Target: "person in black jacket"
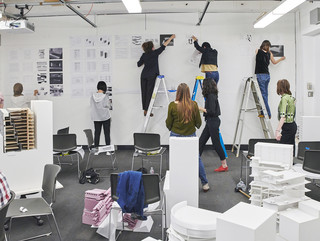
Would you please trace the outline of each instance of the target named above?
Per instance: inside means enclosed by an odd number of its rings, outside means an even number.
[[[194,36],[191,37],[194,41],[194,45],[197,50],[202,53],[201,59],[199,65],[200,68],[201,66],[201,72],[205,73],[205,77],[207,78],[211,78],[215,80],[216,84],[218,84],[219,78],[218,65],[217,60],[218,52],[216,49],[212,49],[210,44],[207,42],[203,42],[201,48],[198,43],[198,39]]]
[[[165,41],[158,49],[154,49],[153,41],[149,41],[142,44],[142,47],[144,51],[140,59],[137,63],[137,67],[144,65],[141,75],[141,85],[142,103],[142,107],[144,111],[144,116],[146,116],[153,91],[156,79],[160,72],[158,62],[158,56],[164,51],[166,46],[171,42],[171,40],[175,38],[175,33],[170,38]],[[153,114],[149,115],[153,117]]]
[[[211,137],[213,147],[219,155],[221,162],[221,166],[213,171],[219,172],[223,172],[228,171],[228,168],[224,151],[221,144],[219,136],[219,132],[220,120],[219,115],[221,114],[220,109],[218,98],[218,91],[216,83],[211,78],[207,78],[203,80],[203,86],[202,93],[205,99],[205,108],[199,107],[199,111],[203,111],[206,123],[205,127],[200,137],[199,142],[199,154],[201,158],[202,153],[207,141]]]

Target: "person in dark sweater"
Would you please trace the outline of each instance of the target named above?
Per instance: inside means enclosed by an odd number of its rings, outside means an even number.
[[[200,68],[201,66],[201,72],[205,73],[206,77],[206,78],[210,78],[215,80],[216,84],[218,84],[219,78],[218,65],[217,60],[218,52],[216,49],[212,49],[210,44],[207,42],[203,42],[201,48],[198,43],[198,39],[194,36],[191,37],[194,41],[194,46],[198,51],[202,53],[201,59],[199,65]]]
[[[175,37],[174,33],[170,38],[165,41],[158,49],[154,49],[153,41],[149,41],[142,44],[142,49],[143,47],[144,52],[137,63],[138,67],[145,65],[141,73],[141,85],[142,103],[142,107],[144,111],[144,115],[146,116],[153,91],[156,79],[160,72],[158,62],[158,56],[164,51],[166,46],[172,41]],[[149,115],[153,117],[153,114]]]
[[[182,137],[196,137],[196,128],[199,129],[202,123],[198,106],[196,102],[191,100],[190,94],[190,90],[187,84],[182,83],[178,86],[176,96],[176,100],[170,103],[168,109],[168,115],[166,120],[166,124],[167,128],[171,131],[169,136]],[[199,159],[199,175],[202,185],[203,191],[208,191],[209,189],[208,181],[206,177],[204,166],[200,158]]]
[[[260,49],[256,50],[256,59],[255,72],[257,79],[264,101],[269,117],[270,119],[271,117],[271,113],[270,108],[268,104],[268,87],[270,80],[270,76],[268,67],[271,59],[272,64],[276,64],[285,59],[285,57],[282,57],[277,60],[275,60],[272,53],[270,49],[271,44],[269,40],[264,40],[261,45]],[[259,117],[264,117],[264,113],[260,113]]]
[[[220,118],[219,117],[221,113],[218,98],[218,91],[216,83],[212,79],[206,78],[203,82],[203,86],[202,93],[205,100],[205,108],[199,107],[199,111],[203,111],[206,123],[206,125],[200,137],[199,142],[199,154],[201,158],[201,156],[207,141],[211,137],[213,147],[219,155],[221,162],[221,166],[213,171],[220,172],[228,171],[228,168],[224,151],[221,145],[219,135]]]

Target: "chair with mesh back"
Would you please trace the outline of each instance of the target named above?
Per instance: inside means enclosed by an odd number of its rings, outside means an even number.
[[[57,132],[57,134],[69,134],[69,127],[65,127],[67,128],[59,129]]]
[[[13,219],[20,218],[46,215],[48,219],[49,225],[50,223],[49,215],[51,215],[53,219],[59,239],[62,240],[58,226],[52,209],[52,205],[55,201],[55,189],[56,180],[57,176],[61,169],[61,167],[57,165],[53,164],[47,164],[44,168],[43,180],[42,185],[42,197],[38,198],[16,199],[11,203],[7,212],[7,216],[10,220],[9,224],[8,239],[10,239],[10,233],[14,231],[12,228]],[[43,234],[32,237],[23,240],[35,239],[34,238],[44,237],[52,234],[52,232]],[[23,207],[27,210],[24,212],[20,211],[21,207]]]
[[[58,163],[61,166],[63,164],[73,165],[73,156],[77,155],[78,175],[79,177],[80,173],[80,159],[79,154],[76,150],[77,146],[76,134],[56,134],[58,135],[53,135],[53,146],[54,156],[57,157]],[[68,162],[65,161],[69,159],[70,161]]]
[[[162,169],[162,163],[163,155],[166,150],[166,148],[165,147],[161,147],[160,140],[160,136],[159,134],[149,133],[135,133],[133,134],[134,140],[134,146],[135,150],[133,154],[132,161],[132,166],[131,170],[133,170],[134,166],[135,157],[141,156],[142,160],[142,169],[143,167],[143,161],[146,157],[159,156],[160,156],[160,163],[159,174],[161,178],[162,176],[161,177]]]
[[[164,192],[163,194],[163,191],[161,196],[161,191],[160,184],[161,180],[158,174],[143,174],[142,176],[145,195],[144,204],[147,205],[159,202],[159,206],[155,210],[149,211],[144,211],[143,215],[148,216],[156,213],[161,214],[162,237],[162,240],[164,240],[164,229],[166,226],[166,216],[165,209],[166,211],[165,205],[166,205]],[[118,173],[112,173],[110,176],[111,194],[111,198],[116,202],[119,198],[117,195]],[[121,233],[120,231],[116,238],[117,239]],[[122,222],[123,227],[122,232],[124,228],[124,222]],[[109,221],[111,220],[111,215],[109,216],[110,220]],[[118,209],[121,210],[121,208]],[[110,229],[109,232],[110,234]]]
[[[0,213],[0,241],[4,241],[7,240],[4,228],[4,226],[6,222],[6,216],[9,206],[14,199],[15,198],[15,194],[12,190],[11,193],[11,197],[9,201],[2,207],[1,206]]]
[[[86,166],[86,170],[92,166],[94,160],[94,156],[98,155],[101,153],[103,153],[110,156],[110,160],[112,164],[112,167],[95,167],[93,166],[94,169],[98,169],[117,170],[116,155],[115,149],[116,151],[116,146],[112,145],[100,146],[95,148],[94,145],[93,147],[94,141],[93,134],[91,129],[86,129],[84,130],[83,130],[86,136],[89,152],[88,158]],[[90,161],[91,159],[91,163]]]

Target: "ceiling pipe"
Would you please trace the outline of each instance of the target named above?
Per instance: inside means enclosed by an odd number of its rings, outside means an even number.
[[[199,26],[200,26],[200,25],[207,10],[209,5],[212,0],[207,0],[207,2],[203,12],[200,18],[198,23],[195,25]]]
[[[87,18],[81,13],[70,5],[70,4],[65,2],[64,0],[60,0],[61,3],[65,4],[65,6],[69,8],[69,9],[75,13],[87,22],[95,28],[97,28],[97,26],[91,21]]]

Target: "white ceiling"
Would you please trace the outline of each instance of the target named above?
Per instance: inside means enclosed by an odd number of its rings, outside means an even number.
[[[75,13],[62,4],[60,4],[58,0],[2,0],[0,3],[0,10],[4,11],[9,14],[19,15],[19,9],[15,8],[15,5],[21,6],[28,5],[30,11],[26,10],[24,12],[27,18],[53,16],[68,16],[75,15]],[[262,13],[270,11],[280,4],[279,0],[262,1],[242,0],[233,1],[211,0],[207,10],[208,13],[212,13],[216,12],[221,13]],[[140,0],[142,7],[142,14],[147,13],[186,13],[195,12],[202,13],[208,1],[198,0],[183,1],[157,0]],[[79,12],[84,15],[126,14],[128,14],[121,0],[71,0],[66,2]],[[57,1],[52,3],[48,1]]]

